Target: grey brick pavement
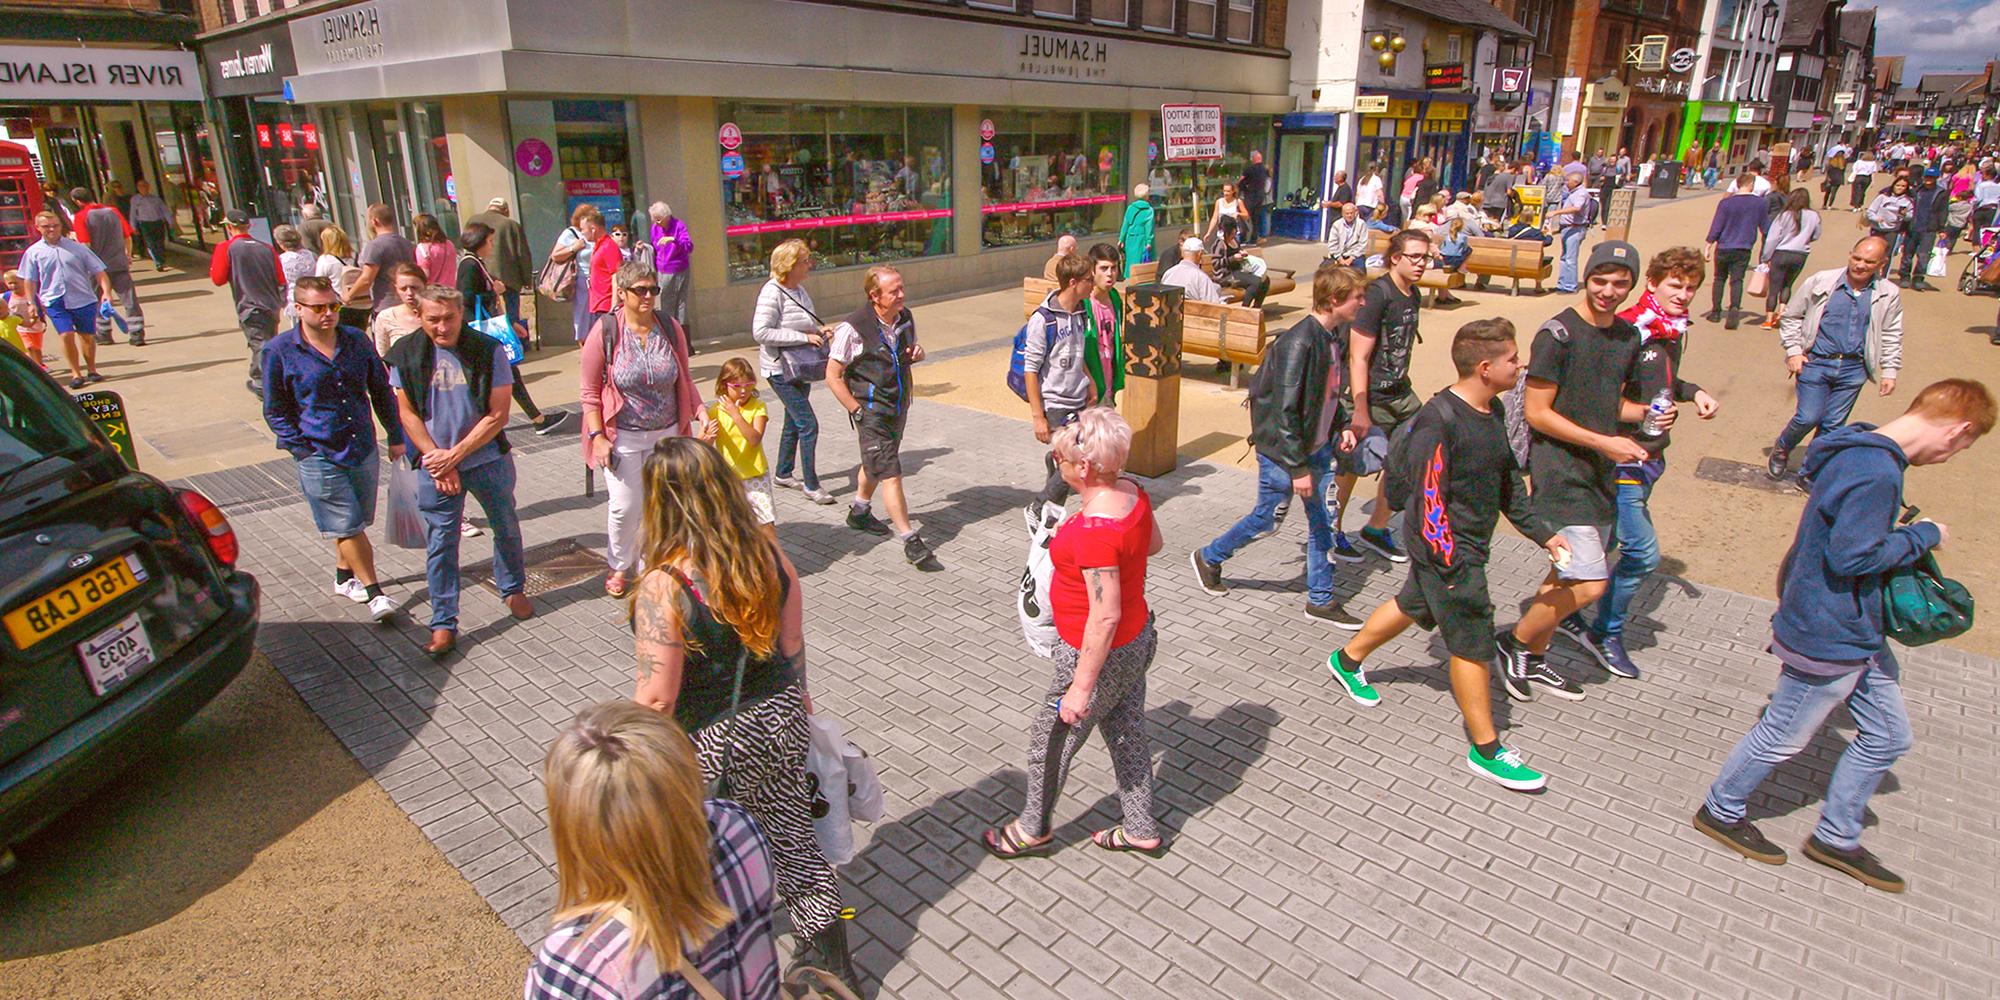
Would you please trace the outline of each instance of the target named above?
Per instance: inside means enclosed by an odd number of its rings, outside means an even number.
[[[1086,831],[1117,821],[1107,757],[1087,750],[1057,816],[1065,849],[1051,859],[1007,864],[987,858],[970,836],[1019,807],[1025,726],[1048,670],[1021,647],[1009,602],[1024,544],[1017,511],[1041,473],[1024,423],[928,402],[917,411],[907,451],[912,505],[945,570],[919,575],[893,546],[845,530],[841,510],[781,498],[782,539],[805,576],[815,696],[882,764],[890,810],[846,869],[863,965],[892,997],[1836,997],[1992,997],[2000,987],[1995,844],[1997,663],[1944,647],[1903,654],[1917,746],[1883,785],[1869,843],[1913,881],[1907,896],[1877,894],[1805,861],[1774,869],[1729,856],[1686,826],[1706,782],[1763,705],[1775,667],[1760,651],[1770,603],[1673,580],[1644,592],[1632,639],[1647,679],[1613,683],[1559,642],[1556,662],[1586,678],[1586,701],[1495,705],[1509,739],[1552,776],[1548,793],[1529,798],[1477,782],[1456,760],[1463,750],[1436,643],[1406,635],[1372,661],[1384,704],[1356,710],[1323,673],[1337,634],[1302,617],[1300,524],[1230,562],[1231,595],[1209,599],[1189,580],[1185,555],[1247,509],[1253,481],[1243,472],[1198,463],[1152,485],[1168,542],[1148,587],[1162,639],[1150,687],[1162,810],[1175,850],[1159,862],[1091,850]],[[524,940],[537,941],[552,905],[554,877],[536,771],[546,741],[579,706],[629,694],[632,659],[621,613],[592,580],[553,595],[535,620],[516,624],[484,588],[465,590],[463,655],[439,665],[424,659],[421,553],[381,549],[390,592],[412,605],[413,620],[382,629],[327,591],[325,557],[300,505],[266,492],[231,509],[249,566],[265,583],[264,650],[322,719]],[[529,544],[567,535],[602,546],[603,510],[579,497],[573,438],[522,451],[520,496]],[[1752,804],[1773,838],[1794,847],[1811,829],[1822,784],[1851,727],[1844,716]],[[1536,551],[1512,536],[1498,543],[1492,590],[1508,602],[1529,594],[1538,572]],[[1402,574],[1374,562],[1338,571],[1341,596],[1363,612],[1395,591]],[[849,470],[855,447],[829,404],[822,468]],[[485,538],[467,542],[467,563],[486,557]]]

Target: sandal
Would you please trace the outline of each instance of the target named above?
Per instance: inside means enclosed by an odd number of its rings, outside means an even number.
[[[1056,846],[1053,835],[1039,842],[1032,842],[1025,839],[1018,833],[1018,824],[1011,822],[1000,828],[986,830],[980,838],[982,845],[988,853],[1003,860],[1015,860],[1027,857],[1045,856],[1053,852]]]
[[[1155,846],[1149,848],[1137,846],[1129,837],[1121,826],[1095,832],[1091,836],[1092,843],[1100,849],[1113,852],[1129,852],[1140,853],[1155,859],[1163,857],[1166,852],[1167,844],[1163,837]]]
[[[622,572],[612,571],[605,579],[604,588],[606,595],[615,599],[624,597],[628,591],[629,583]]]

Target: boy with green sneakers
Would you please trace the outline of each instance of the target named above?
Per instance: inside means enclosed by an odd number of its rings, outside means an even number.
[[[1502,511],[1518,529],[1547,548],[1554,562],[1568,558],[1567,543],[1532,520],[1522,472],[1508,443],[1503,412],[1493,399],[1515,384],[1522,364],[1512,323],[1498,318],[1467,323],[1454,337],[1450,353],[1460,380],[1430,399],[1411,420],[1406,439],[1393,444],[1384,483],[1403,495],[1383,498],[1393,506],[1400,502],[1410,557],[1410,575],[1398,596],[1372,613],[1356,637],[1328,659],[1332,674],[1356,703],[1369,707],[1381,697],[1367,682],[1362,663],[1375,650],[1413,625],[1440,631],[1448,651],[1450,685],[1471,744],[1466,760],[1471,771],[1513,790],[1530,791],[1545,787],[1546,776],[1526,766],[1518,752],[1501,745],[1491,716],[1489,666],[1495,652],[1493,610],[1485,574],[1491,535]]]

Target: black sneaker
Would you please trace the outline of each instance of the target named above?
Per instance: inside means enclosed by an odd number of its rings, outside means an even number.
[[[1307,616],[1346,631],[1359,631],[1363,625],[1363,620],[1350,615],[1338,602],[1329,602],[1325,604],[1308,604],[1306,608]]]
[[[1718,309],[1713,309],[1703,315],[1704,320],[1710,322],[1720,322],[1723,318],[1723,313]]]
[[[1740,820],[1734,823],[1725,823],[1712,815],[1705,804],[1693,815],[1692,826],[1725,846],[1754,861],[1769,865],[1780,865],[1786,863],[1788,857],[1785,851],[1770,841],[1748,820]]]
[[[1219,596],[1227,594],[1227,587],[1223,582],[1219,564],[1208,562],[1202,557],[1200,549],[1191,551],[1190,560],[1197,577],[1198,584],[1207,594]]]
[[[1271,528],[1253,536],[1251,540],[1257,540],[1275,535],[1282,527],[1285,520],[1288,515],[1291,504],[1289,497],[1275,509]]]
[[[1740,328],[1740,322],[1736,312],[1732,310],[1724,322],[1724,328],[1727,330],[1734,330]]]
[[[1494,662],[1507,692],[1514,700],[1523,702],[1532,701],[1533,693],[1526,679],[1528,658],[1532,655],[1512,637],[1511,631],[1503,629],[1495,634],[1496,649]]]
[[[846,524],[849,528],[877,535],[889,535],[894,532],[886,523],[874,517],[866,509],[851,506],[846,518]]]
[[[932,551],[919,535],[914,532],[905,539],[903,545],[906,560],[913,565],[917,565],[932,557]]]
[[[1803,853],[1812,860],[1845,873],[1866,885],[1891,893],[1902,893],[1907,887],[1904,879],[1888,869],[1866,848],[1840,849],[1820,841],[1816,835],[1808,838],[1803,847]]]
[[[1773,446],[1768,455],[1766,469],[1768,477],[1775,481],[1783,481],[1786,477],[1790,454],[1789,450]]]
[[[1590,627],[1586,624],[1580,613],[1573,613],[1560,621],[1557,626],[1556,633],[1581,647],[1588,647],[1591,633]]]
[[[540,436],[545,436],[553,433],[565,424],[571,415],[569,411],[561,409],[543,412],[544,421],[534,428],[534,433]]]
[[[1557,697],[1567,700],[1580,701],[1586,696],[1579,682],[1569,678],[1549,665],[1544,656],[1528,653],[1525,680]]]

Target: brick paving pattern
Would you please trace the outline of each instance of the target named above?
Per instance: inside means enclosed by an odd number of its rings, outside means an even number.
[[[1229,596],[1211,599],[1192,585],[1186,555],[1249,508],[1249,474],[1197,463],[1151,485],[1167,540],[1148,585],[1162,641],[1149,686],[1161,809],[1174,850],[1161,861],[1092,850],[1086,831],[1116,823],[1116,800],[1101,742],[1083,752],[1057,816],[1060,853],[1011,865],[986,857],[972,836],[1019,808],[1026,725],[1049,670],[1021,646],[1010,602],[1025,544],[1018,509],[1041,478],[1039,451],[1024,423],[926,401],[914,414],[905,459],[914,514],[944,568],[924,575],[902,562],[899,545],[845,529],[838,508],[780,498],[782,540],[804,574],[814,696],[881,764],[890,806],[844,874],[858,915],[855,947],[883,997],[1584,997],[1993,997],[2000,977],[1993,819],[2000,807],[1994,710],[2000,688],[1996,662],[1939,646],[1901,655],[1917,744],[1882,787],[1868,844],[1912,881],[1908,895],[1879,894],[1797,856],[1831,765],[1853,727],[1845,717],[1753,800],[1752,814],[1795,860],[1773,869],[1729,855],[1687,826],[1708,780],[1762,707],[1776,667],[1762,651],[1771,602],[1665,578],[1643,593],[1630,639],[1646,679],[1614,682],[1558,639],[1554,662],[1586,679],[1588,699],[1513,705],[1494,687],[1505,738],[1551,776],[1546,795],[1511,794],[1469,775],[1437,643],[1418,633],[1385,647],[1370,663],[1385,702],[1367,711],[1342,698],[1322,664],[1340,635],[1302,615],[1302,516],[1228,563]],[[633,661],[621,605],[603,598],[596,577],[543,598],[537,619],[514,623],[488,589],[465,587],[461,654],[439,665],[423,657],[422,553],[379,547],[383,576],[409,617],[388,629],[330,593],[326,555],[300,504],[257,484],[290,480],[278,464],[233,474],[246,502],[229,506],[250,568],[266,587],[262,647],[317,714],[519,935],[538,942],[553,903],[554,875],[537,772],[546,742],[580,706],[630,694]],[[574,437],[551,443],[517,433],[523,527],[529,545],[567,536],[601,549],[604,501],[581,498]],[[1504,623],[1541,574],[1537,550],[1511,535],[1498,541],[1492,579]],[[1338,569],[1339,594],[1360,615],[1393,594],[1403,575],[1380,561]],[[856,450],[845,422],[823,398],[821,466],[844,499]],[[466,540],[467,566],[489,556],[489,537]]]

